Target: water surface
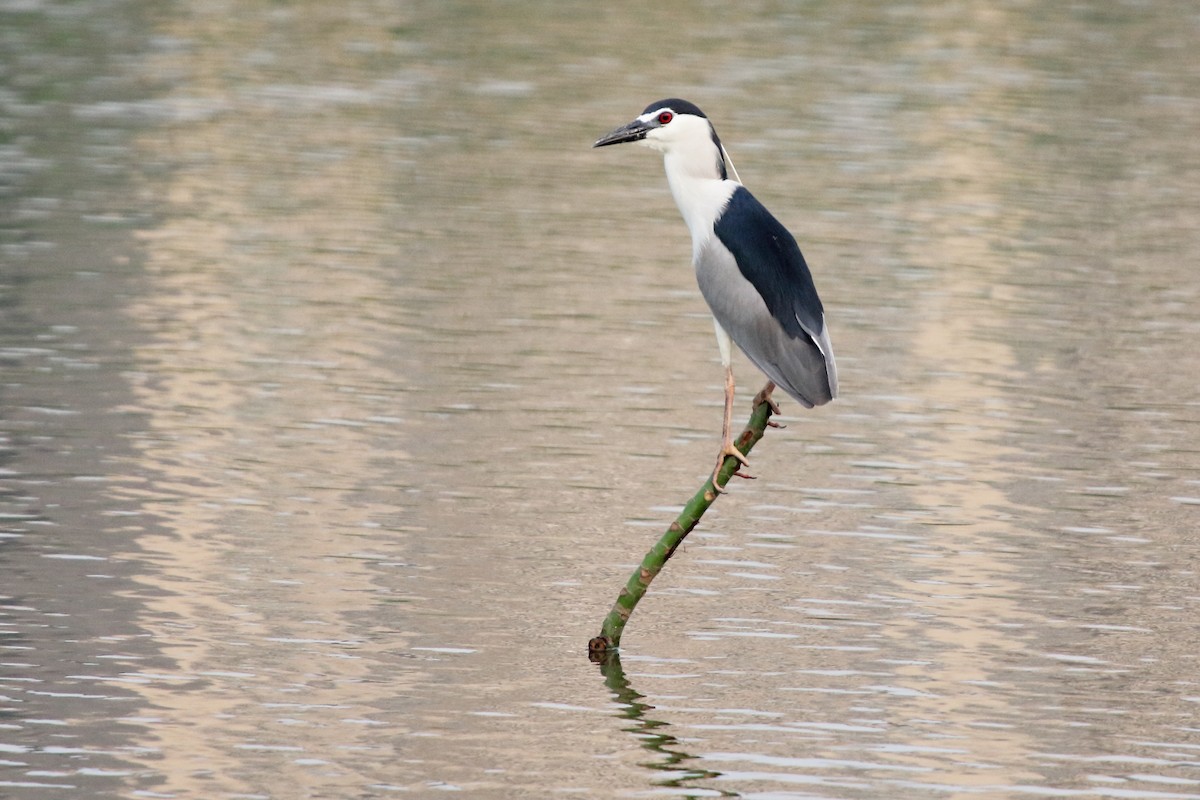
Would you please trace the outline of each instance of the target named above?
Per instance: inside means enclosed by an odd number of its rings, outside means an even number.
[[[3,6],[0,460],[0,795],[24,797],[377,797],[459,790],[480,797],[1010,798],[1014,796],[1200,798],[1197,377],[1200,81],[1192,65],[1200,20],[1188,4],[1081,6],[810,5],[657,3],[645,8],[526,3],[67,5],[36,1]],[[843,397],[812,413],[785,404],[786,425],[755,448],[752,481],[738,482],[675,556],[629,625],[620,662],[600,671],[583,653],[628,572],[707,473],[718,440],[722,376],[708,318],[687,263],[689,243],[653,154],[634,148],[589,149],[594,138],[670,94],[692,98],[714,118],[746,184],[796,233],[819,280],[840,364]],[[739,359],[743,414],[760,379]]]

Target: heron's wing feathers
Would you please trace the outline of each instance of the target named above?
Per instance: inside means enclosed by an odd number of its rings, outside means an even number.
[[[714,226],[715,234],[732,253],[741,273],[761,295],[772,315],[792,338],[807,337],[832,364],[832,354],[824,322],[823,308],[807,264],[793,236],[748,190],[739,186],[733,193],[724,211]]]

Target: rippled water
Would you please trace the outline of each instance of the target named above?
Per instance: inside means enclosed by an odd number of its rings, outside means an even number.
[[[1189,3],[1074,5],[563,3],[64,3],[30,0],[0,6],[0,797],[350,798],[391,796],[864,798],[1019,797],[1200,798],[1199,460],[1200,74],[1193,68],[1200,18]],[[791,407],[754,453],[755,482],[739,482],[677,553],[629,624],[618,663],[590,665],[584,650],[630,570],[706,474],[719,434],[721,375],[710,323],[687,264],[689,243],[654,156],[637,148],[589,149],[594,138],[664,95],[688,96],[709,111],[747,184],[797,233],[822,288],[842,374],[842,398],[812,413]],[[744,413],[758,377],[740,360]]]

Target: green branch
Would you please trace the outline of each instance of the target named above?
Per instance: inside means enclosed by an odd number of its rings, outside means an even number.
[[[589,641],[589,653],[593,660],[601,660],[605,654],[618,648],[623,630],[635,607],[648,590],[649,585],[658,574],[683,540],[694,528],[719,495],[710,477],[685,506],[677,518],[645,556],[640,566],[633,572],[602,625],[601,634]],[[771,414],[771,402],[760,399],[755,405],[746,427],[734,442],[736,448],[746,456],[763,436]],[[727,455],[717,477],[721,486],[726,486],[740,465],[736,458]]]

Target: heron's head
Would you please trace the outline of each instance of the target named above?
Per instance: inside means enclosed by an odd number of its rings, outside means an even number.
[[[681,157],[693,169],[706,172],[713,171],[712,177],[727,178],[723,151],[715,130],[703,112],[695,105],[685,100],[674,98],[651,103],[636,119],[599,138],[592,146],[599,147],[635,141],[670,156]]]

